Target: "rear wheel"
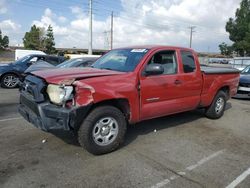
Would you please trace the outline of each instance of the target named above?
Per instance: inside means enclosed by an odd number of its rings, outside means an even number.
[[[213,119],[218,119],[223,116],[226,104],[226,101],[227,97],[225,93],[226,92],[220,91],[219,91],[215,97],[212,103],[206,110],[205,114],[208,118]]]
[[[13,88],[17,87],[19,80],[18,76],[14,74],[7,74],[3,76],[1,80],[1,87],[8,88]]]
[[[101,106],[94,109],[86,118],[80,127],[78,131],[78,140],[81,146],[91,153],[96,155],[101,154],[108,153],[118,148],[123,142],[126,131],[126,121],[124,116],[122,112],[118,109],[112,106]]]

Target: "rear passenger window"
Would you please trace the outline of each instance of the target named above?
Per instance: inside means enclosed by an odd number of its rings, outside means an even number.
[[[188,51],[181,51],[182,61],[183,65],[184,73],[188,73],[193,72],[197,69],[196,68],[194,57],[192,53]]]

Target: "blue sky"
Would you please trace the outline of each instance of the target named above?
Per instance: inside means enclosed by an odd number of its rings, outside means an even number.
[[[34,19],[39,19],[43,13],[46,8],[50,8],[51,10],[59,15],[64,16],[68,18],[73,17],[72,12],[71,14],[70,7],[76,6],[81,7],[87,14],[88,10],[88,0],[8,0],[5,4],[9,11],[5,14],[1,15],[2,19],[6,19],[11,17],[13,20],[25,25],[29,26]],[[104,20],[106,16],[110,15],[111,10],[118,13],[122,10],[121,2],[118,0],[93,0],[93,12],[99,20]]]
[[[21,33],[18,32],[14,34],[22,36],[24,32],[29,30],[34,20],[39,20],[43,14],[45,9],[49,8],[55,13],[59,16],[62,16],[70,20],[74,19],[74,15],[71,11],[70,7],[80,7],[87,15],[88,11],[88,0],[69,0],[71,1],[65,0],[10,0],[4,2],[8,10],[6,14],[1,15],[0,20],[7,20],[11,18],[12,21],[21,25],[22,29]],[[115,14],[119,13],[122,9],[121,2],[114,0],[93,0],[93,15],[97,21],[98,20],[104,21],[111,13],[112,10]]]
[[[230,43],[228,39],[228,35],[225,31],[225,24],[229,17],[233,17],[236,9],[239,5],[240,0],[217,0],[215,4],[213,0],[136,0],[93,0],[93,47],[101,49],[105,48],[108,49],[110,45],[110,17],[111,11],[114,11],[114,47],[118,47],[132,45],[155,44],[174,45],[188,47],[190,31],[187,27],[196,26],[193,42],[193,48],[198,51],[218,51],[218,45],[223,41]],[[87,48],[88,30],[88,0],[0,0],[0,28],[3,33],[10,36],[10,45],[22,44],[22,39],[26,31],[28,31],[33,24],[46,29],[48,25],[52,25],[54,32],[57,47],[70,47]]]

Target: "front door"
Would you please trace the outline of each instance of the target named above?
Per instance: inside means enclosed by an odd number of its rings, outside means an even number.
[[[142,75],[140,79],[141,109],[140,119],[143,120],[158,117],[175,113],[189,110],[193,108],[198,105],[199,101],[199,97],[200,93],[193,98],[192,96],[187,102],[186,98],[188,92],[189,93],[186,89],[192,89],[185,86],[185,81],[187,81],[186,77],[181,72],[183,68],[180,67],[181,64],[177,62],[177,52],[173,50],[166,50],[157,52],[152,56],[147,64],[157,63],[162,65],[164,69],[164,73],[160,75],[144,76]],[[199,91],[201,89],[199,84]]]

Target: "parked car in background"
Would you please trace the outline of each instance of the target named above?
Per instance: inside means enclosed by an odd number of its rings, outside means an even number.
[[[70,59],[56,66],[58,68],[63,68],[78,67],[88,67],[92,65],[99,57],[80,57],[82,58],[78,58]]]
[[[237,91],[238,96],[246,97],[250,97],[250,66],[248,66],[241,72],[240,76],[240,80],[239,82],[238,93]]]
[[[223,58],[220,62],[220,64],[228,64],[230,62],[228,60],[224,59]]]
[[[65,60],[65,58],[60,56],[53,56],[37,54],[31,54],[33,55],[28,55],[12,63],[6,64],[0,64],[0,83],[1,87],[8,88],[14,88],[18,85],[19,79],[21,76],[25,71],[27,69],[33,64],[41,60],[45,61],[55,66],[61,63]]]
[[[210,58],[209,61],[209,63],[214,64],[228,64],[229,62],[229,60],[228,59],[214,58]]]
[[[102,55],[95,55],[81,54],[64,54],[64,58],[65,57],[69,59],[84,58],[89,57],[93,58],[92,57],[98,58]]]
[[[45,61],[39,61],[32,65],[27,69],[26,70],[24,75],[23,73],[23,76],[26,75],[31,72],[41,70],[47,69],[62,68],[79,67],[88,67],[92,65],[98,58],[96,57],[84,57],[80,58],[75,58],[67,60],[60,64],[56,66],[52,65],[53,64],[48,63]]]
[[[45,55],[47,54],[42,51],[36,50],[30,50],[18,49],[16,50],[15,51],[15,61],[22,58],[22,57],[33,54],[39,55],[37,54],[41,55]]]

